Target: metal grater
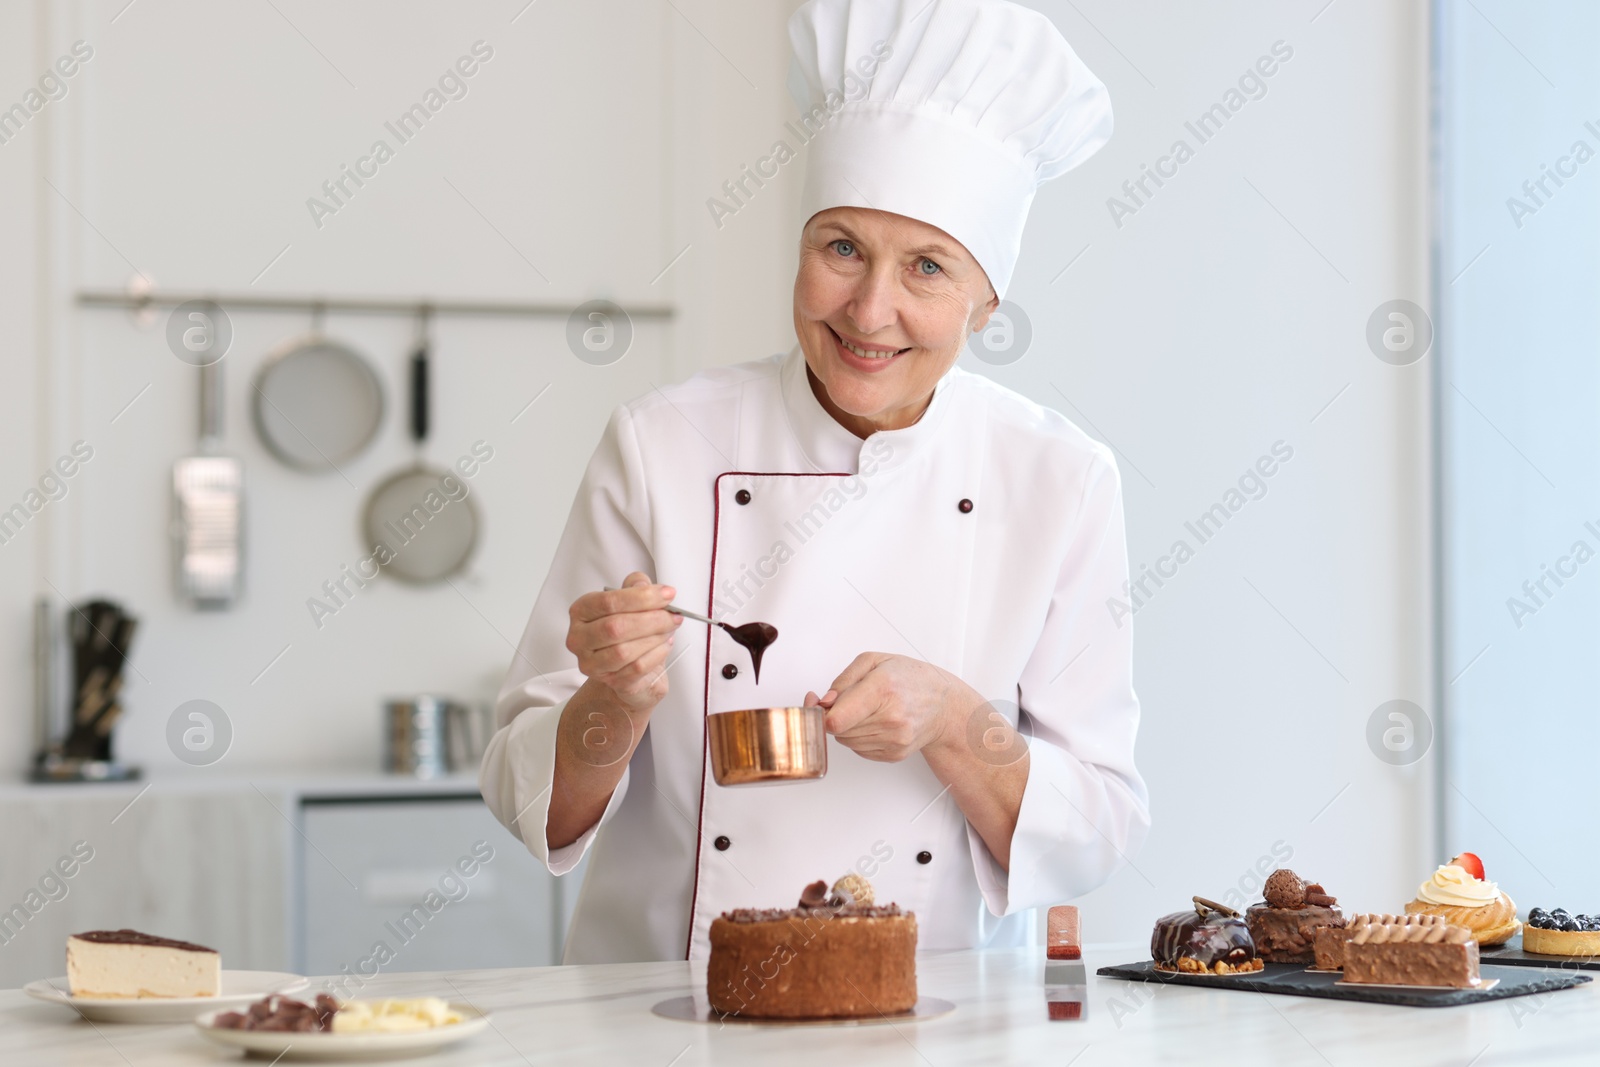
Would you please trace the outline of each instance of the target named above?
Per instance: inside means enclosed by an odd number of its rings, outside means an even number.
[[[242,570],[242,539],[243,475],[241,462],[233,457],[197,456],[177,460],[173,473],[174,480],[178,595],[199,608],[228,607],[240,593]]]
[[[242,591],[243,565],[243,469],[239,459],[214,454],[220,443],[221,403],[221,372],[218,363],[201,366],[200,449],[203,455],[180,458],[173,467],[174,510],[172,531],[175,557],[176,590],[180,599],[198,608],[219,609],[230,607]]]

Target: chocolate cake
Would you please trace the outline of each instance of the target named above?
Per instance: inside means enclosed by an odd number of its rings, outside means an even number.
[[[827,1018],[893,1015],[910,1011],[918,1001],[915,962],[917,931],[915,916],[892,904],[874,904],[870,887],[857,877],[839,880],[831,894],[825,881],[808,886],[797,907],[789,909],[739,909],[726,912],[711,923],[707,983],[709,1003],[715,1013],[753,1018]]]
[[[1353,983],[1440,986],[1471,988],[1480,985],[1478,945],[1467,928],[1451,924],[1439,915],[1357,915],[1350,920],[1344,954],[1344,981]]]
[[[1260,971],[1265,966],[1259,957],[1248,927],[1235,911],[1200,897],[1194,897],[1195,909],[1164,916],[1157,920],[1152,934],[1151,953],[1157,969],[1171,972],[1229,974]]]
[[[1342,970],[1344,965],[1345,948],[1349,935],[1349,926],[1327,926],[1316,929],[1313,945],[1315,967],[1320,970],[1333,971]]]
[[[1334,899],[1318,884],[1306,882],[1292,870],[1278,869],[1269,876],[1264,887],[1264,901],[1247,909],[1245,918],[1258,952],[1265,961],[1281,963],[1311,963],[1315,957],[1313,942],[1318,930],[1327,927],[1342,927],[1346,922]]]

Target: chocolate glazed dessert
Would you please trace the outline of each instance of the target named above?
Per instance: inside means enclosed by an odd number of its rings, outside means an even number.
[[[1306,882],[1292,870],[1278,869],[1269,876],[1264,887],[1265,902],[1247,908],[1246,921],[1258,951],[1264,960],[1277,963],[1312,963],[1315,958],[1314,945],[1319,929],[1344,927],[1345,919],[1337,907],[1337,901],[1318,884]]]
[[[1157,970],[1182,973],[1234,974],[1260,971],[1264,965],[1257,955],[1255,945],[1246,924],[1234,910],[1196,895],[1194,910],[1170,914],[1157,920],[1152,936],[1151,953]]]
[[[830,890],[823,880],[806,887],[797,907],[790,909],[740,909],[724,913],[711,924],[707,983],[709,1003],[716,1014],[760,1018],[814,1019],[897,1015],[911,1010],[918,1000],[915,965],[917,930],[915,916],[893,904],[875,905],[870,884],[856,875],[847,875]]]

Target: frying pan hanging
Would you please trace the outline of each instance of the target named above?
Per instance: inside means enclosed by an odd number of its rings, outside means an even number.
[[[366,543],[383,571],[405,582],[419,585],[440,582],[464,569],[477,544],[480,520],[465,481],[453,472],[431,467],[425,463],[424,447],[429,431],[430,400],[428,314],[424,309],[419,319],[419,344],[410,361],[410,430],[417,452],[414,465],[390,475],[371,492],[364,510],[362,528]]]
[[[385,405],[381,380],[367,361],[357,351],[314,330],[308,335],[290,340],[269,354],[255,375],[251,409],[256,430],[269,452],[288,466],[307,471],[327,471],[360,454],[373,440],[383,421]]]

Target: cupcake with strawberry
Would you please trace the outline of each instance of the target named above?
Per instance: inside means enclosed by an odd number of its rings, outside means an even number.
[[[1416,899],[1404,906],[1407,914],[1426,914],[1443,916],[1448,922],[1468,928],[1480,946],[1501,945],[1520,930],[1514,901],[1493,882],[1486,880],[1483,864],[1475,854],[1466,851],[1437,869],[1431,878],[1420,886]]]

